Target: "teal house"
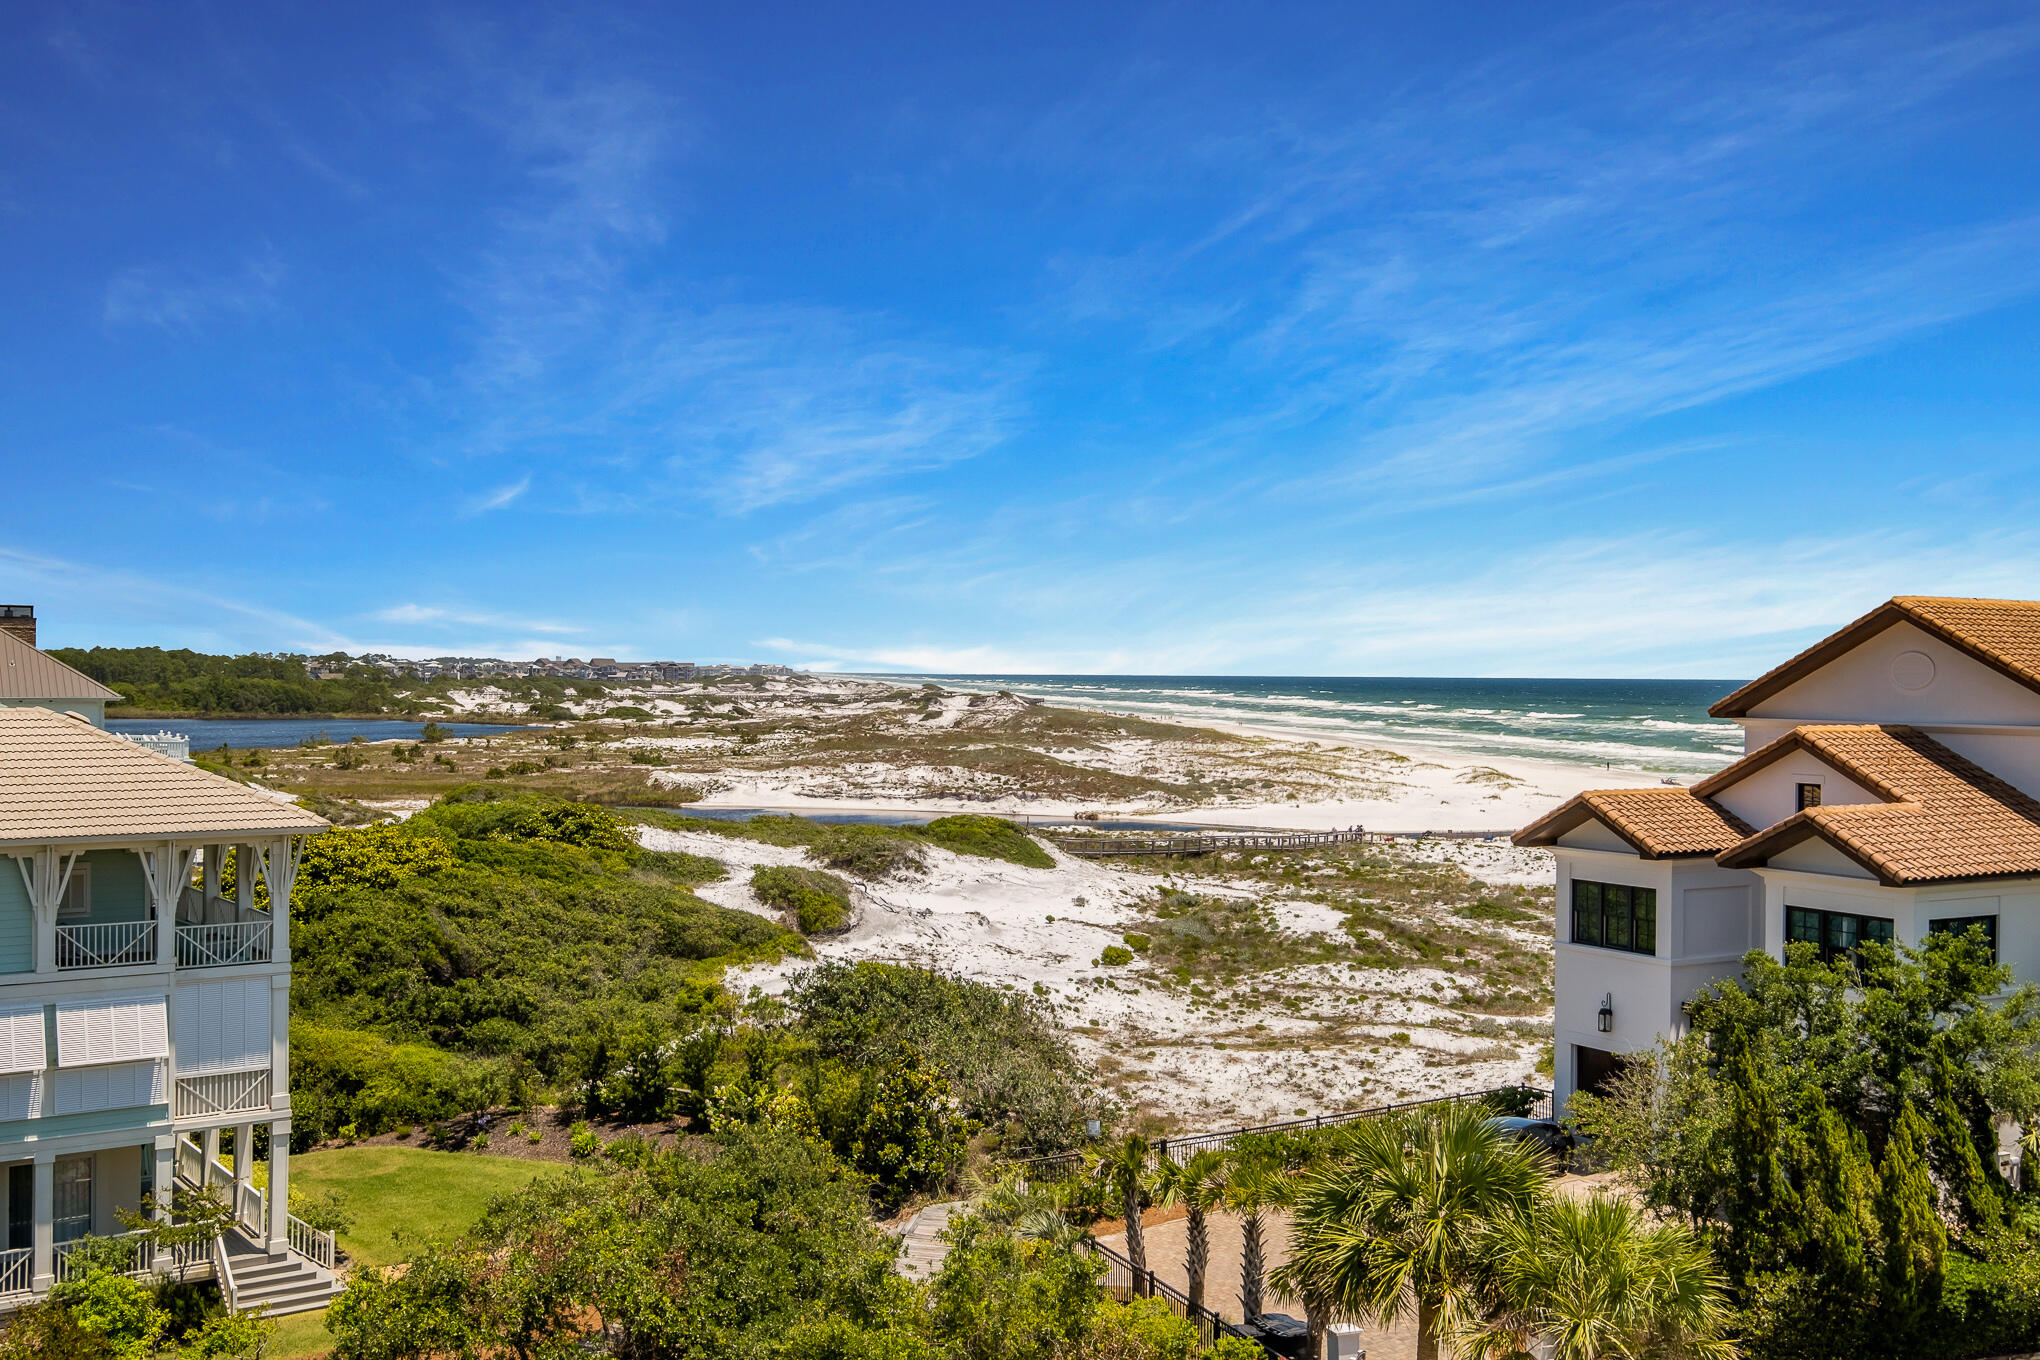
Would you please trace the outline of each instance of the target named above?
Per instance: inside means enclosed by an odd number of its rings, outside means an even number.
[[[0,1251],[0,1311],[21,1305],[63,1278],[68,1248],[86,1236],[131,1240],[133,1273],[217,1279],[231,1306],[282,1313],[321,1306],[335,1290],[333,1240],[289,1215],[289,956],[287,904],[304,841],[328,825],[292,804],[101,731],[89,681],[0,626],[0,974],[0,1207],[7,1229]],[[168,1213],[176,1186],[210,1190],[233,1208],[233,1228],[216,1240],[162,1253],[123,1221],[124,1214]],[[257,1158],[266,1160],[266,1187],[256,1185]],[[75,691],[41,696],[19,691],[40,687]],[[232,1157],[221,1157],[222,1134],[231,1135]]]

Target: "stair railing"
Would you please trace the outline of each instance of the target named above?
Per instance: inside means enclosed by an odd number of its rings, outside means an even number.
[[[215,1275],[229,1312],[238,1312],[237,1288],[232,1274],[225,1232],[213,1238],[212,1249]]]

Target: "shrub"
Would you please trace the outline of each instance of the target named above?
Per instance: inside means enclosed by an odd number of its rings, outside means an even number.
[[[570,1155],[578,1159],[591,1159],[601,1151],[601,1141],[585,1121],[578,1121],[571,1126],[569,1145]]]
[[[752,889],[762,903],[793,914],[803,935],[839,929],[849,921],[851,907],[849,885],[835,875],[820,871],[784,866],[758,866],[752,874]]]
[[[1135,956],[1131,950],[1120,946],[1107,946],[1100,955],[1100,962],[1105,966],[1112,967],[1128,965],[1134,960]]]
[[[1040,845],[1008,820],[985,815],[968,814],[939,818],[921,829],[921,833],[934,843],[957,853],[1000,859],[1026,867],[1053,868],[1055,861]]]
[[[621,705],[607,708],[602,715],[605,719],[650,719],[656,716],[653,713],[641,707],[629,705]]]
[[[666,756],[657,750],[639,749],[632,751],[630,755],[631,764],[645,766],[665,766],[668,762]]]
[[[422,727],[420,737],[421,742],[428,744],[434,744],[443,742],[448,739],[451,734],[447,729],[434,721],[427,721]]]
[[[1151,945],[1151,936],[1136,932],[1125,933],[1122,938],[1126,946],[1137,953],[1145,953]]]
[[[877,881],[921,872],[925,864],[924,854],[916,839],[890,828],[859,826],[830,826],[808,848],[808,855],[827,867],[871,881]]]

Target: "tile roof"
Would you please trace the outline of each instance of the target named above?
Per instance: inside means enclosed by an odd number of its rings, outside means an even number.
[[[0,630],[0,700],[40,699],[91,699],[117,701],[122,697],[115,691],[68,666],[9,633]]]
[[[300,834],[325,830],[329,824],[309,812],[104,732],[79,719],[38,707],[0,708],[0,845],[104,839]]]
[[[1752,829],[1729,811],[1685,788],[1661,787],[1587,791],[1512,836],[1518,846],[1548,846],[1589,819],[1598,819],[1635,848],[1641,857],[1651,859],[1715,854],[1750,837]]]
[[[1896,597],[1712,705],[1709,712],[1718,717],[1745,717],[1753,707],[1897,623],[1909,622],[2028,687],[2040,691],[2040,601],[1999,600],[1941,597]]]
[[[1875,803],[1825,805],[1800,811],[1719,855],[1721,864],[1748,868],[1799,842],[1817,836],[1892,886],[2018,875],[2040,875],[2040,802],[1908,725],[1803,725],[1703,783],[1702,788],[1720,787],[1788,750],[1807,750],[1891,801]]]

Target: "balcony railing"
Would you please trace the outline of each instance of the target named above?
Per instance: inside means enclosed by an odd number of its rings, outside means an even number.
[[[148,964],[155,960],[155,924],[150,921],[132,921],[58,925],[55,931],[55,959],[57,968],[64,970]]]
[[[179,1078],[176,1084],[175,1111],[177,1118],[269,1110],[271,1101],[271,1071],[267,1068]],[[191,1178],[196,1179],[195,1166]]]
[[[176,965],[181,968],[212,967],[269,962],[271,957],[271,923],[265,919],[236,922],[178,926],[176,932]]]
[[[33,1253],[32,1248],[21,1248],[0,1252],[0,1296],[29,1293],[32,1285]]]

